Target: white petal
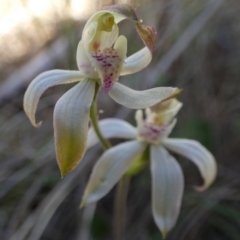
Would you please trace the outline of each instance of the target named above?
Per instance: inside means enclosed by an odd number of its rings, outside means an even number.
[[[55,107],[54,112],[54,129],[55,141],[57,160],[62,176],[73,170],[80,162],[84,154],[86,149],[88,129],[90,108],[91,106],[95,90],[95,82],[92,80],[88,80],[77,84],[77,85],[72,88],[59,99]]]
[[[198,142],[194,140],[184,139],[165,139],[163,143],[166,148],[187,158],[194,162],[197,166],[198,167],[202,177],[204,180],[204,185],[200,187],[197,187],[197,190],[202,191],[209,187],[209,186],[214,180],[216,176],[217,170],[217,168],[215,160],[212,154],[203,146]]]
[[[142,49],[130,56],[126,59],[122,70],[121,75],[126,75],[135,73],[143,69],[147,66],[148,66],[152,59],[152,54],[148,48],[149,47],[145,47]]]
[[[179,214],[183,192],[184,187],[184,183],[183,174],[179,164],[163,147],[156,145],[151,145],[151,163],[152,185],[152,208],[154,219],[158,227],[161,231],[164,238],[168,231],[174,226]]]
[[[157,103],[167,99],[168,98],[174,95],[179,91],[178,88],[166,87],[159,87],[147,90],[141,91],[137,91],[127,87],[117,82],[115,82],[111,90],[109,91],[109,95],[118,103],[126,107],[133,109],[141,109],[149,107],[154,105]]]
[[[146,147],[146,144],[141,142],[135,141],[129,141],[131,142],[126,142],[118,145],[108,150],[103,154],[95,165],[89,181],[85,190],[81,206],[85,206],[87,204],[97,201],[107,194],[112,188],[120,179],[123,175],[131,166],[138,156],[142,154]]]
[[[40,127],[41,125],[41,121],[40,123],[36,123],[35,119],[35,115],[38,103],[40,98],[44,91],[48,89],[48,88],[56,85],[69,83],[83,80],[84,78],[80,72],[78,71],[55,70],[54,70],[52,70],[43,73],[39,75],[31,82],[26,91],[24,97],[24,110],[26,114],[31,122],[35,127]]]
[[[107,119],[106,119],[99,121],[99,125],[101,132],[105,139],[106,138],[115,138],[132,139],[136,138],[137,132],[136,133],[136,128],[131,125],[127,122],[123,120],[111,118]],[[99,143],[99,140],[93,128],[90,128],[88,134],[87,148],[89,148],[93,146],[98,143]]]
[[[86,53],[83,45],[83,41],[81,40],[78,45],[77,52],[77,62],[78,68],[85,77],[96,79],[98,78],[98,74],[94,69],[91,62],[88,57]]]

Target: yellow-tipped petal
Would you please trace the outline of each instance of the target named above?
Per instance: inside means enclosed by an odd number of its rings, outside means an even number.
[[[113,86],[111,90],[110,89],[109,94],[115,101],[124,106],[133,109],[143,109],[154,105],[159,102],[163,101],[169,98],[173,95],[180,90],[178,88],[166,87],[159,87],[147,90],[141,91],[137,91],[127,87],[117,82],[113,85]]]
[[[138,156],[142,154],[146,147],[147,144],[136,141],[130,141],[118,145],[109,149],[103,154],[95,165],[86,188],[84,192],[83,200],[82,201],[81,206],[84,206],[90,203],[96,202],[108,193],[112,188],[120,179],[123,175],[130,167]]]
[[[24,104],[24,110],[26,114],[34,127],[41,127],[41,122],[37,123],[36,124],[35,115],[36,111],[39,100],[44,91],[51,87],[56,85],[69,83],[83,80],[84,78],[81,73],[82,72],[77,71],[57,70],[52,70],[43,73],[39,75],[31,82],[26,91],[24,97],[23,106]]]
[[[175,224],[179,214],[182,198],[184,186],[184,180],[182,171],[180,166],[176,160],[161,146],[157,145],[152,145],[150,148],[151,169],[152,181],[152,208],[154,219],[158,227],[162,233],[164,238],[171,229],[172,229]]]
[[[192,161],[192,162],[196,164],[204,181],[204,182],[203,186],[197,187],[196,186],[196,190],[201,191],[202,191],[208,188],[212,183],[215,180],[217,172],[217,167],[216,162],[212,154],[203,146],[198,142],[194,140],[186,139],[180,139],[168,138],[170,139],[165,139],[163,143],[165,147],[172,151],[185,157]]]
[[[92,103],[93,98],[95,89],[95,82],[91,80],[87,80],[79,83],[62,96],[58,101],[55,107],[54,112],[54,127],[55,143],[57,160],[62,177],[71,171],[78,165],[82,158],[84,154],[86,149],[88,129],[90,108]]]

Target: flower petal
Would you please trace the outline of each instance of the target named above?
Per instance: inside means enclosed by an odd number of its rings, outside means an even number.
[[[127,87],[117,82],[113,85],[113,86],[111,90],[109,91],[109,95],[118,103],[126,107],[133,109],[141,109],[149,107],[154,105],[159,102],[163,101],[175,95],[179,92],[179,88],[165,87],[159,87],[143,91],[137,91]]]
[[[102,51],[97,52],[93,54],[92,53],[91,60],[93,64],[93,65],[98,73],[103,85],[103,88],[107,94],[111,88],[112,88],[113,84],[117,81],[122,70],[122,68],[124,61],[126,57],[127,47],[127,40],[124,36],[120,36],[115,43],[114,48],[106,48]]]
[[[55,141],[57,160],[62,176],[73,170],[79,163],[83,156],[85,152],[87,140],[88,127],[89,121],[89,114],[95,90],[95,83],[92,79],[79,83],[62,96],[58,101],[55,107],[54,112],[54,125]]]
[[[142,48],[142,49],[130,56],[126,59],[122,70],[121,75],[126,75],[135,73],[143,69],[147,66],[148,66],[152,59],[152,54],[147,47]]]
[[[130,167],[136,159],[136,158],[142,154],[146,147],[146,144],[141,142],[135,141],[129,141],[131,142],[126,142],[118,145],[108,150],[103,154],[95,165],[89,181],[85,190],[81,206],[85,206],[87,204],[97,201],[107,194],[112,188],[120,179],[123,175]]]
[[[84,48],[83,41],[81,40],[78,45],[77,52],[77,62],[78,68],[82,74],[83,75],[88,78],[98,79],[98,74],[94,69],[92,65],[92,63],[89,59],[86,53]]]
[[[197,190],[202,191],[209,187],[216,177],[217,169],[216,162],[212,154],[203,146],[198,142],[194,140],[184,139],[165,139],[163,143],[165,147],[172,151],[181,155],[189,159],[196,164],[200,171],[201,175],[204,180],[204,185],[196,188]]]
[[[24,97],[24,110],[26,114],[34,127],[41,127],[41,122],[37,123],[36,123],[35,119],[35,115],[38,103],[40,98],[44,91],[50,87],[60,84],[64,84],[83,80],[84,78],[80,72],[78,71],[56,70],[52,70],[43,73],[39,75],[31,82],[26,91]]]
[[[106,119],[99,121],[99,125],[102,135],[103,133],[104,138],[115,138],[132,139],[136,138],[137,132],[136,133],[136,128],[131,125],[127,122],[123,120],[111,118],[107,119]],[[99,140],[93,128],[89,128],[88,135],[87,148],[89,148],[93,146],[99,142]]]
[[[163,237],[165,237],[168,231],[174,226],[176,221],[179,214],[183,192],[184,186],[184,180],[182,171],[178,163],[173,156],[172,156],[162,147],[158,145],[151,145],[151,163],[152,185],[152,208],[154,219],[159,229],[161,230]]]

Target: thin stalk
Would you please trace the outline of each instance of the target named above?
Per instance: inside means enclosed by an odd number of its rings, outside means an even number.
[[[116,240],[120,240],[122,237],[124,231],[126,220],[126,205],[128,189],[130,180],[130,176],[123,176],[122,178],[117,185],[117,189],[115,194],[114,211],[114,239]],[[106,150],[112,147],[111,146],[110,142],[106,140],[103,136],[99,127],[98,121],[97,104],[97,98],[100,87],[100,85],[96,83],[95,92],[95,93],[90,111],[90,117],[92,125],[102,145],[105,150]]]
[[[114,240],[120,240],[123,238],[126,221],[126,211],[127,197],[129,186],[130,180],[130,176],[128,176],[124,175],[117,185],[117,188],[115,193],[114,208]]]
[[[111,145],[103,136],[99,127],[98,121],[97,102],[97,97],[99,92],[100,86],[97,82],[96,84],[95,88],[95,92],[92,104],[90,110],[90,117],[92,125],[93,128],[98,137],[100,142],[105,150],[109,149],[111,146]],[[79,234],[78,239],[83,239],[87,240],[90,239],[90,228],[91,224],[94,214],[96,207],[96,203],[94,203],[89,206],[87,206],[84,210],[82,218],[81,229]]]
[[[90,111],[90,117],[92,125],[102,145],[105,150],[109,149],[111,146],[111,145],[103,136],[99,127],[98,122],[97,104],[97,98],[100,87],[99,83],[98,85],[97,83],[95,89],[95,94],[93,100]]]

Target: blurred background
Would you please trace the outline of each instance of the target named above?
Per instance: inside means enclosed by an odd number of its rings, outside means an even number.
[[[134,6],[145,24],[154,26],[159,33],[152,63],[140,73],[120,78],[121,82],[135,89],[145,89],[155,86],[175,86],[185,89],[179,97],[184,104],[178,116],[178,123],[171,136],[198,140],[215,155],[218,165],[218,175],[216,181],[207,191],[200,193],[194,191],[193,185],[201,184],[202,180],[196,167],[186,159],[176,156],[183,168],[186,183],[181,212],[177,224],[167,237],[168,240],[240,240],[240,234],[240,14],[240,0],[136,0],[132,1],[122,0],[0,0],[0,222],[0,240],[67,240],[108,240],[112,239],[114,189],[98,203],[91,227],[79,205],[92,166],[102,152],[100,145],[88,152],[80,165],[70,174],[61,180],[55,157],[53,138],[52,116],[55,103],[64,92],[72,86],[67,85],[54,87],[45,92],[38,107],[37,118],[45,120],[39,130],[31,126],[23,111],[23,95],[30,81],[41,72],[52,69],[77,69],[75,57],[78,42],[81,38],[81,32],[89,16],[106,4],[129,3]],[[151,181],[149,169],[147,168],[131,180],[127,206],[127,220],[124,240],[162,240],[161,235],[154,223],[151,211]],[[125,119],[134,124],[134,111],[124,108],[111,100],[107,95],[101,94],[99,100],[100,118],[115,117]],[[120,26],[122,33],[128,37],[128,56],[143,46],[134,29],[133,24],[122,22]],[[88,229],[91,233],[88,239]],[[119,141],[114,139],[113,144]]]

